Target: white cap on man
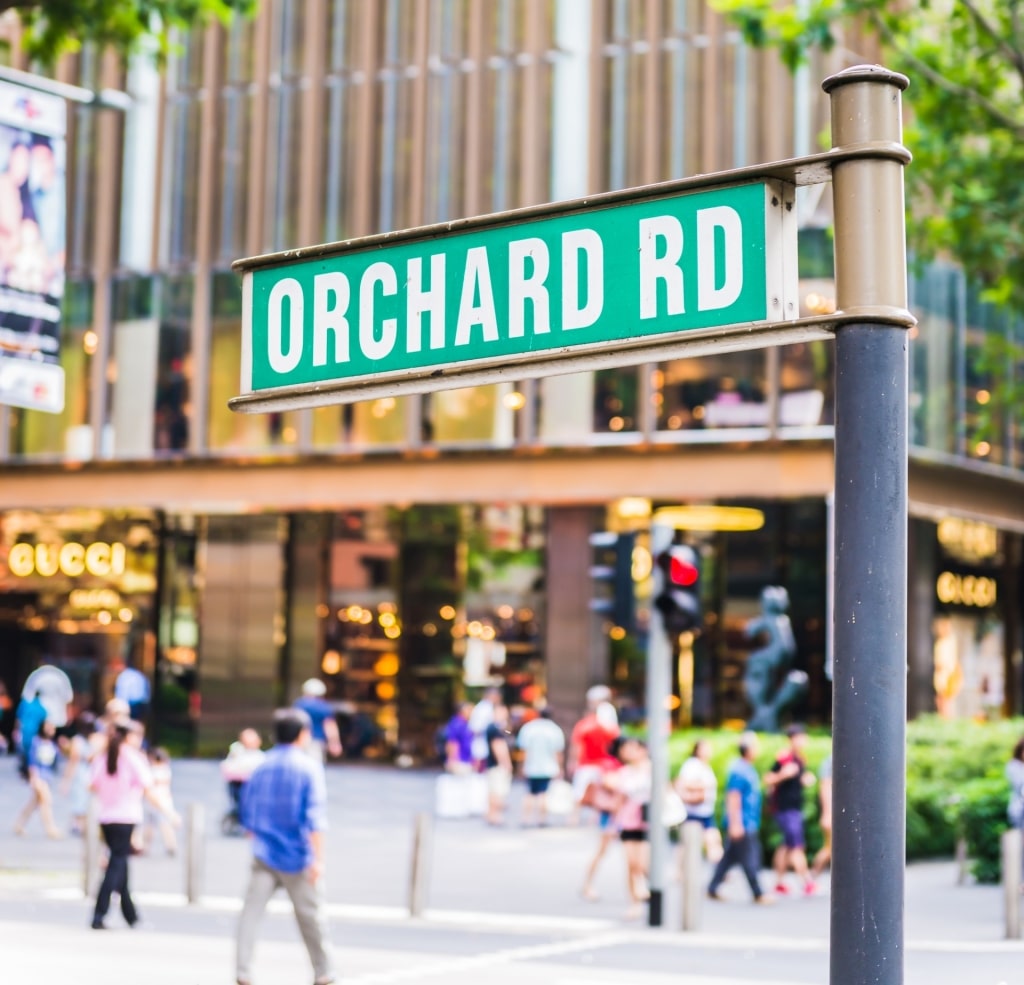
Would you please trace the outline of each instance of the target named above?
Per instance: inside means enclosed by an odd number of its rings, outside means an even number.
[[[302,692],[304,696],[313,697],[323,697],[326,693],[326,685],[319,679],[313,678],[305,681],[302,686]]]

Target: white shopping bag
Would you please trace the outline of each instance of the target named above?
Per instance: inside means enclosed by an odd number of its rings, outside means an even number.
[[[458,774],[444,773],[438,777],[435,792],[435,815],[440,818],[456,819],[482,815],[487,811],[488,795],[486,778],[483,774],[470,773]]]
[[[557,816],[567,816],[573,811],[576,801],[571,784],[561,779],[553,779],[549,786],[546,799],[548,813]]]
[[[468,787],[465,781],[466,777],[452,774],[444,773],[437,778],[435,793],[435,813],[438,818],[444,818],[455,819],[469,817],[469,808]]]

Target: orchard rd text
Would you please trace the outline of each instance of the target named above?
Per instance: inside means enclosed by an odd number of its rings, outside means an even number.
[[[766,243],[767,225],[780,220],[769,182],[718,189],[456,234],[450,237],[389,244],[247,271],[246,303],[253,323],[248,381],[243,367],[243,389],[252,391],[484,359],[782,317],[780,277],[774,277]]]

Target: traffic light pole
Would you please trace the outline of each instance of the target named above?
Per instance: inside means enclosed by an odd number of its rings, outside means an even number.
[[[908,157],[902,146],[900,94],[908,80],[878,66],[860,66],[831,77],[823,85],[831,100],[833,151],[856,151],[833,166],[837,308],[864,318],[838,328],[836,346],[834,664],[833,754],[834,772],[830,985],[902,985],[904,978],[904,922],[907,527],[907,429],[908,347],[903,181],[903,169]]]
[[[671,676],[672,648],[658,607],[652,604],[648,632],[646,660],[646,698],[648,745],[651,763],[652,786],[648,815],[648,832],[650,848],[648,925],[654,927],[661,926],[663,921],[664,882],[669,858],[668,833],[663,823],[665,792],[668,781],[668,739],[670,731],[669,699],[671,695]],[[655,558],[670,547],[674,538],[674,528],[654,523],[650,533],[650,552]],[[658,579],[666,577],[655,566],[654,577]],[[652,598],[658,596],[661,586],[656,584]]]

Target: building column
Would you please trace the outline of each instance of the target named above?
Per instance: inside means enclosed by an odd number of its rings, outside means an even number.
[[[1005,544],[1003,569],[1000,576],[1001,590],[1003,594],[1000,604],[1004,625],[1005,667],[1004,713],[1009,716],[1020,715],[1024,709],[1024,677],[1022,673],[1022,639],[1024,635],[1024,552],[1024,537],[1015,533],[1004,532],[1002,536]]]
[[[935,609],[935,589],[937,544],[934,525],[926,521],[912,518],[909,523],[908,536],[908,668],[907,697],[909,718],[936,711],[934,686],[933,621]]]
[[[592,564],[592,551],[588,538],[600,525],[597,511],[592,507],[552,507],[547,510],[547,559],[546,580],[548,601],[545,621],[544,638],[548,700],[560,725],[567,728],[584,708],[586,688],[599,683],[610,683],[608,639],[598,632],[598,620],[588,607],[593,588],[589,570]]]
[[[286,643],[281,666],[279,704],[288,704],[300,694],[302,683],[308,678],[320,676],[324,645],[322,607],[327,605],[328,566],[331,537],[330,515],[317,513],[296,513],[289,517],[288,532],[286,586]]]

